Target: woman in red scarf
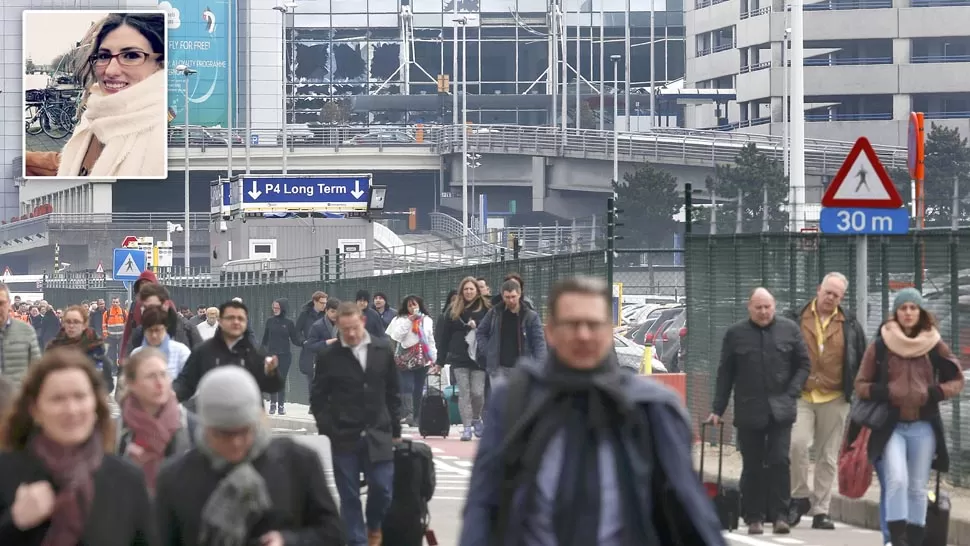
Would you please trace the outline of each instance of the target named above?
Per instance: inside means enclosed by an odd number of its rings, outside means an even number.
[[[114,446],[114,428],[103,383],[89,358],[77,349],[57,348],[48,351],[30,366],[13,405],[0,428],[0,544],[24,546],[76,546],[80,544],[103,546],[128,546],[156,543],[149,497],[141,471],[109,452]]]
[[[142,468],[149,491],[154,492],[157,473],[162,462],[168,457],[178,455],[192,448],[194,444],[193,431],[194,418],[190,423],[188,413],[179,405],[172,390],[172,379],[169,374],[166,355],[156,348],[147,346],[131,355],[124,369],[127,391],[120,404],[121,412],[119,419],[117,453],[124,455]]]

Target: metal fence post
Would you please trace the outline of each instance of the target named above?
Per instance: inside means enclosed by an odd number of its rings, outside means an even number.
[[[330,249],[324,249],[323,261],[324,275],[324,282],[327,283],[331,282],[330,273]]]
[[[339,248],[335,252],[335,278],[337,281],[341,280],[341,267],[342,263],[341,256],[341,252]]]
[[[886,320],[889,314],[890,305],[889,296],[890,289],[889,282],[889,242],[887,237],[883,236],[880,240],[880,264],[881,286],[881,309],[882,313],[880,322]],[[867,325],[862,326],[867,327]]]
[[[918,231],[914,235],[913,241],[914,275],[914,286],[918,291],[922,292],[923,282],[923,246],[922,233]]]
[[[949,238],[950,308],[950,326],[949,341],[952,352],[956,355],[961,355],[960,338],[960,326],[959,322],[960,312],[960,278],[959,271],[960,265],[958,256],[959,236],[957,232],[952,232]],[[954,453],[962,454],[961,405],[959,394],[951,404],[951,436]],[[954,485],[962,486],[967,473],[963,468],[951,474]]]

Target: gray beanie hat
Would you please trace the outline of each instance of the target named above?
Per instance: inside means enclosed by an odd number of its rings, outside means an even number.
[[[217,367],[205,374],[199,383],[196,399],[196,405],[201,426],[209,428],[224,429],[237,429],[258,424],[262,418],[263,409],[261,392],[255,380],[249,371],[237,365],[227,365]]]
[[[919,291],[911,287],[910,288],[906,288],[897,293],[894,299],[893,308],[894,313],[899,310],[900,307],[907,303],[911,303],[921,308],[923,307],[924,301],[922,296]]]

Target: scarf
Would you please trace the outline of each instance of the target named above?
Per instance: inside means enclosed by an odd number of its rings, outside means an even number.
[[[166,331],[166,334],[161,343],[157,348],[165,354],[167,359],[170,357],[169,346],[170,348],[169,342],[171,338]],[[147,337],[143,335],[143,340],[141,345],[142,347],[151,346],[148,342]]]
[[[119,93],[107,94],[100,90],[97,84],[92,87],[82,115],[71,138],[63,148],[58,176],[78,177],[84,157],[93,138],[97,139],[105,146],[89,173],[91,177],[165,176],[165,167],[163,150],[166,145],[167,109],[165,100],[167,87],[166,70],[162,69],[142,81]]]
[[[150,492],[154,492],[157,473],[166,456],[167,448],[174,435],[182,426],[182,416],[177,400],[173,397],[162,407],[157,415],[148,414],[134,396],[128,396],[123,399],[121,408],[123,422],[131,430],[132,434],[130,441],[136,442],[146,452],[140,460],[135,462],[144,470],[147,486]]]
[[[408,317],[411,321],[410,329],[412,333],[416,334],[418,338],[418,345],[421,351],[422,356],[429,360],[430,358],[431,352],[429,343],[428,343],[423,323],[425,317],[426,316],[419,312]]]
[[[82,331],[79,337],[75,338],[70,338],[62,327],[54,338],[48,344],[48,348],[67,347],[74,347],[89,355],[91,355],[99,350],[103,351],[104,347],[103,342],[94,330],[89,327]]]
[[[935,327],[920,332],[914,337],[907,336],[903,331],[899,323],[894,320],[890,320],[881,327],[880,334],[888,349],[894,354],[907,359],[926,355],[941,341],[941,336]]]
[[[28,447],[29,451],[40,459],[50,474],[57,493],[53,513],[50,520],[51,524],[42,541],[42,546],[76,546],[81,540],[94,495],[94,474],[100,468],[104,454],[101,435],[96,429],[91,437],[82,445],[65,447],[50,439],[41,432],[31,438]]]
[[[215,453],[208,445],[204,436],[204,427],[199,427],[196,431],[196,446],[209,460],[214,470],[224,476],[206,501],[202,511],[199,540],[199,546],[247,546],[250,530],[273,505],[264,479],[251,463],[264,453],[272,440],[270,431],[262,425],[257,425],[253,446],[244,460],[234,465]]]
[[[520,429],[526,443],[523,460],[541,461],[550,442],[558,433],[563,433],[563,455],[552,520],[558,546],[587,546],[598,542],[601,506],[600,467],[600,448],[607,442],[612,448],[624,511],[625,544],[637,544],[639,538],[645,536],[642,529],[632,529],[642,513],[636,489],[644,486],[624,479],[624,469],[631,468],[632,460],[624,446],[623,437],[642,436],[642,431],[631,430],[643,423],[638,407],[629,401],[624,391],[621,372],[615,358],[610,358],[595,370],[576,370],[563,365],[553,354],[545,380],[550,391],[533,425]],[[528,469],[526,479],[533,480],[537,467]],[[525,506],[526,511],[531,512],[533,506]],[[534,495],[526,502],[534,502]]]

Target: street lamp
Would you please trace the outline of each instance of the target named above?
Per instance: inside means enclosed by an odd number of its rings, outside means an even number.
[[[618,107],[619,89],[619,77],[618,73],[619,67],[620,55],[611,55],[610,59],[613,63],[614,71],[613,109],[614,117],[614,128],[613,178],[614,184],[619,184],[618,146],[619,141],[617,124],[619,111]],[[615,194],[615,186],[613,190]]]
[[[477,201],[475,187],[475,169],[481,166],[481,154],[470,153],[465,156],[468,166],[471,170],[470,182],[472,203],[471,208],[471,216],[475,218],[477,207]]]
[[[274,6],[272,9],[281,13],[282,55],[282,139],[283,143],[282,154],[282,174],[287,174],[288,162],[288,148],[289,144],[288,137],[288,80],[287,57],[287,26],[286,15],[291,8],[296,8],[296,3],[288,2],[278,6]]]
[[[175,70],[184,76],[184,92],[185,96],[184,115],[184,231],[185,235],[184,252],[184,264],[187,270],[190,265],[190,176],[189,153],[189,134],[190,130],[189,115],[190,108],[189,89],[189,76],[196,74],[196,70],[190,68],[185,65],[178,65]]]
[[[461,43],[463,59],[462,66],[462,103],[461,107],[462,113],[462,186],[462,224],[463,228],[462,245],[462,256],[466,257],[467,233],[469,228],[468,207],[468,130],[467,107],[467,30],[468,17],[454,18],[454,22],[461,26]]]

